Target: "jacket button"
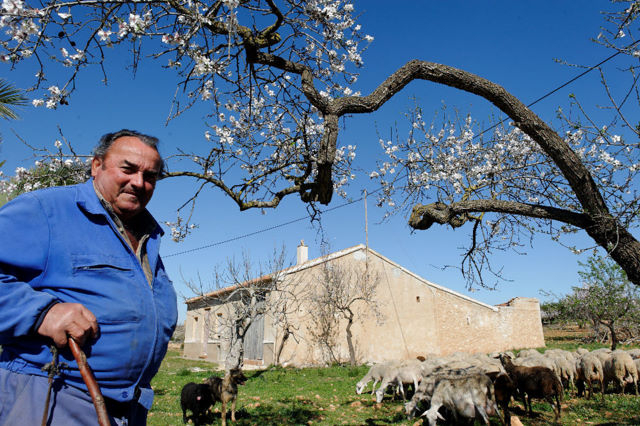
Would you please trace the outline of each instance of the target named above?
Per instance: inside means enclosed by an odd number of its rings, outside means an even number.
[[[126,399],[128,396],[128,392],[125,391],[121,393],[122,397]]]

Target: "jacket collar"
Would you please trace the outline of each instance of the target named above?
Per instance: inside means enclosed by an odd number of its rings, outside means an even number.
[[[109,213],[107,212],[94,188],[93,179],[92,177],[84,183],[77,185],[76,198],[76,204],[83,210],[90,214],[109,217]],[[164,235],[164,232],[152,215],[145,209],[141,214],[145,216],[151,229],[155,228],[160,235]]]

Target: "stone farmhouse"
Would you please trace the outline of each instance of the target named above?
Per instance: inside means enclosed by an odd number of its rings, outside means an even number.
[[[538,299],[516,298],[497,306],[491,306],[426,280],[364,245],[359,245],[311,260],[307,259],[308,248],[302,242],[298,249],[298,264],[277,273],[186,300],[187,316],[185,326],[184,356],[223,362],[229,350],[225,319],[233,315],[238,299],[230,296],[243,287],[268,286],[277,276],[278,282],[288,286],[288,294],[296,300],[295,309],[287,315],[288,324],[293,324],[292,333],[285,333],[282,317],[268,311],[253,321],[245,337],[244,348],[245,365],[268,365],[276,363],[283,365],[298,366],[321,365],[333,361],[349,361],[349,354],[346,336],[346,320],[335,317],[339,322],[332,339],[331,358],[327,358],[326,347],[317,340],[321,317],[317,307],[311,301],[326,268],[336,268],[340,271],[354,271],[364,277],[366,269],[376,280],[375,293],[371,299],[375,309],[363,302],[354,303],[355,320],[351,328],[352,338],[358,363],[369,363],[395,359],[408,359],[431,354],[445,355],[458,351],[473,353],[488,353],[513,349],[545,346]],[[274,294],[268,293],[260,303],[274,303]]]

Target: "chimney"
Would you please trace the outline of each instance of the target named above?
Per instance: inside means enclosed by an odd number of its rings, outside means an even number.
[[[303,263],[307,261],[308,259],[308,247],[304,245],[304,240],[301,240],[300,244],[297,248],[297,263],[298,265]]]

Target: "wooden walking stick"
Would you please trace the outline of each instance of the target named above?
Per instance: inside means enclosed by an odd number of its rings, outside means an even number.
[[[111,424],[107,413],[105,401],[95,378],[87,362],[87,359],[85,354],[73,338],[69,337],[68,342],[69,346],[78,365],[82,377],[88,389],[96,410],[99,426],[110,426]]]

